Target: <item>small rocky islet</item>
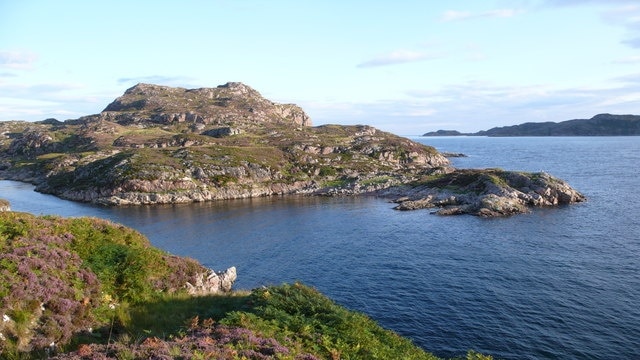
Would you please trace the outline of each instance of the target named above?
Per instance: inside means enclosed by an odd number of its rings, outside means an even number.
[[[261,96],[257,91],[242,83],[232,82],[213,88],[187,89],[139,83],[113,101],[101,113],[64,121],[49,119],[35,123],[22,121],[0,122],[0,178],[34,183],[38,191],[77,201],[108,205],[126,205],[183,203],[292,194],[321,195],[348,195],[367,194],[386,197],[398,204],[397,209],[439,208],[438,214],[469,214],[491,217],[528,212],[531,207],[561,205],[584,201],[585,197],[560,179],[544,173],[509,172],[496,169],[454,169],[446,157],[432,147],[365,125],[346,126],[338,125],[313,126],[310,117],[297,105],[275,103]]]

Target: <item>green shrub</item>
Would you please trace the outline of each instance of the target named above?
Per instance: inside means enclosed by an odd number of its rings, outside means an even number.
[[[254,305],[251,310],[230,313],[222,322],[223,324],[244,327],[260,333],[267,337],[273,337],[285,345],[290,338],[299,343],[304,352],[315,354],[322,358],[361,359],[438,359],[434,355],[427,353],[413,344],[409,340],[381,327],[365,315],[351,311],[338,305],[314,289],[295,282],[291,285],[285,285],[254,290],[250,299]]]

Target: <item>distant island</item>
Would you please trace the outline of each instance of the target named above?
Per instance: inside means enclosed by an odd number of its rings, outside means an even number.
[[[474,133],[464,133],[454,130],[441,130],[424,133],[423,136],[483,136],[496,137],[519,136],[636,136],[640,135],[640,115],[625,115],[599,114],[589,119],[577,119],[558,122],[543,122],[539,123],[529,122],[517,125],[500,127],[496,127]]]

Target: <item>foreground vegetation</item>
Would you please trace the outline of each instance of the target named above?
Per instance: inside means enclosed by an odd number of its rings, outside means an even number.
[[[266,287],[252,291],[197,297],[187,296],[183,290],[184,284],[205,269],[196,261],[169,255],[149,245],[148,240],[133,230],[104,220],[89,218],[40,217],[17,212],[0,212],[0,359],[53,358],[58,359],[308,359],[437,359],[404,338],[382,328],[366,316],[343,308],[313,289],[299,283],[288,285]],[[482,359],[487,357],[470,352],[467,359]]]

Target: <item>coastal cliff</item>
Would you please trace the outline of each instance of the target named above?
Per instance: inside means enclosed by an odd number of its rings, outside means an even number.
[[[313,126],[310,118],[300,107],[290,104],[278,104],[264,98],[255,90],[242,83],[232,82],[213,88],[187,89],[139,83],[113,101],[100,113],[62,122],[54,119],[32,123],[21,121],[0,122],[0,178],[30,182],[36,185],[36,191],[53,194],[65,199],[107,205],[127,205],[183,203],[292,194],[337,195],[379,194],[410,198],[414,205],[404,202],[398,209],[420,208],[415,202],[417,183],[421,189],[429,177],[460,173],[451,167],[448,159],[433,148],[365,125],[344,126],[336,125]],[[442,211],[438,213],[460,213],[510,215],[516,211],[474,211],[463,207],[456,211]],[[562,203],[552,198],[541,201],[522,201],[521,213],[529,207]],[[440,192],[438,199],[449,192],[437,182],[429,182],[432,192]],[[486,203],[457,195],[455,203]],[[491,192],[496,196],[510,196],[510,189]],[[583,196],[568,196],[574,202],[584,200]],[[558,180],[548,176],[551,185]],[[482,172],[477,170],[473,175],[480,176]]]

